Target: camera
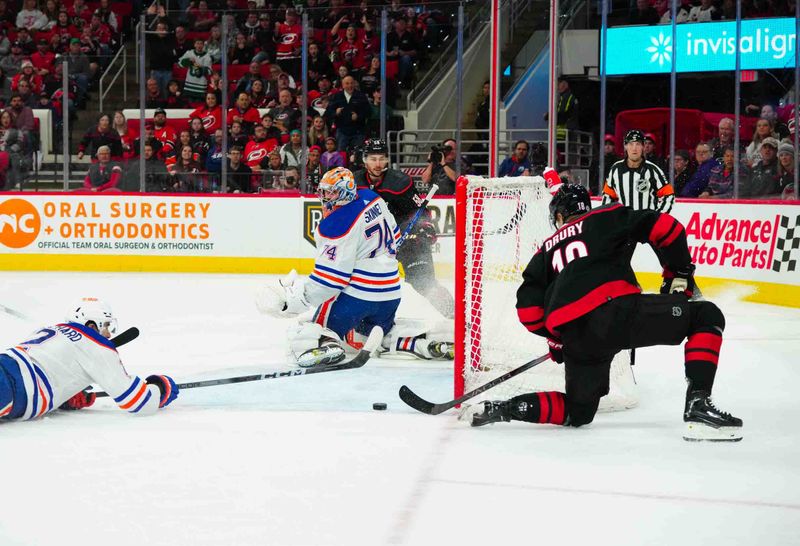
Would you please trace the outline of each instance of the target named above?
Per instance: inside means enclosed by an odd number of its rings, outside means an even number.
[[[444,155],[448,154],[453,150],[452,146],[435,146],[431,146],[431,152],[429,162],[435,164],[440,163]]]

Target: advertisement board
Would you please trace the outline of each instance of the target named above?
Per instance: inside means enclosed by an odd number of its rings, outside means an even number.
[[[736,55],[736,21],[685,23],[676,26],[676,42],[672,43],[671,25],[632,26],[608,28],[607,35],[606,73],[610,76],[618,75],[670,73],[673,59],[678,73],[688,72],[734,71]],[[741,21],[741,33],[738,39],[742,70],[755,69],[793,69],[795,65],[795,49],[797,45],[796,26],[793,18],[766,18],[762,19],[745,19]]]
[[[147,195],[87,195],[54,193],[50,194],[8,194],[0,199],[0,266],[7,270],[137,271],[261,273],[284,273],[294,268],[303,273],[310,272],[315,254],[314,232],[322,216],[318,200],[287,195],[266,197]],[[678,201],[672,212],[685,226],[689,248],[703,287],[729,283],[747,284],[753,287],[752,300],[800,307],[800,206],[777,202],[730,202]],[[438,275],[444,280],[452,279],[455,256],[455,206],[453,198],[435,198],[428,209],[439,236],[433,250]],[[646,289],[657,287],[661,268],[651,249],[643,244],[634,256],[633,266]]]

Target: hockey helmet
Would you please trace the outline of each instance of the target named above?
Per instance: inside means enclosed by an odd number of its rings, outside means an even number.
[[[82,325],[86,325],[90,322],[95,324],[98,330],[102,332],[104,328],[107,328],[109,334],[115,334],[117,327],[117,321],[109,305],[99,299],[91,297],[85,297],[78,301],[73,307],[66,320],[78,323]]]
[[[564,220],[574,216],[583,214],[591,210],[591,202],[588,190],[582,185],[571,183],[563,183],[557,192],[553,196],[549,205],[550,213],[550,221],[554,227],[558,227],[556,223],[556,214],[559,212]]]
[[[330,212],[336,207],[344,205],[353,201],[357,198],[357,193],[356,184],[352,173],[349,169],[342,167],[337,167],[325,173],[320,181],[318,186],[320,199],[324,210]]]
[[[371,154],[380,154],[388,156],[388,147],[385,141],[381,139],[367,139],[364,143],[362,149],[364,157]]]
[[[625,145],[631,142],[639,142],[644,143],[645,139],[645,135],[642,131],[637,129],[633,129],[628,131],[625,136],[623,141]]]

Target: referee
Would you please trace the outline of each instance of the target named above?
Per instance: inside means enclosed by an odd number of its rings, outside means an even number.
[[[610,170],[603,191],[602,203],[605,205],[616,201],[635,210],[651,209],[664,213],[669,213],[674,203],[675,196],[673,187],[666,178],[661,168],[644,158],[644,143],[645,137],[642,131],[634,129],[627,132],[624,138],[626,157],[613,165]]]

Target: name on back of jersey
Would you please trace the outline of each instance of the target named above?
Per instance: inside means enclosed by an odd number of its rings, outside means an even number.
[[[57,330],[66,337],[72,342],[76,342],[80,341],[83,337],[82,333],[76,330],[65,325],[60,325],[55,327],[56,331]]]
[[[549,251],[558,243],[565,240],[582,234],[582,228],[583,220],[579,221],[564,227],[558,231],[550,238],[545,241],[545,251]]]
[[[364,215],[366,223],[369,223],[374,220],[378,218],[381,214],[381,208],[380,203],[373,204],[373,206],[366,210],[365,215]]]

